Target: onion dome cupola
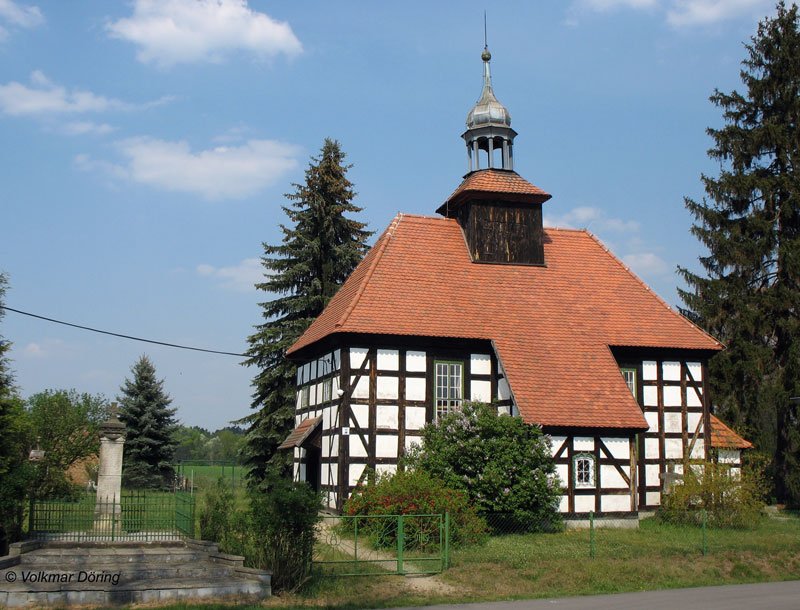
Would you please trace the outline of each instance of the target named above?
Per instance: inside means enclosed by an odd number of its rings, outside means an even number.
[[[509,112],[497,99],[492,89],[490,66],[491,54],[486,46],[481,56],[484,64],[483,87],[480,98],[467,115],[466,130],[462,135],[466,143],[469,163],[468,170],[470,172],[481,169],[481,150],[486,161],[486,168],[513,170],[513,140],[517,134],[511,127],[511,117]],[[497,155],[499,150],[499,161]]]

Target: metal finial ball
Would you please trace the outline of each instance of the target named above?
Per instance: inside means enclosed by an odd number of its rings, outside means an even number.
[[[488,49],[486,47],[482,53],[481,57],[484,62],[487,62],[491,60],[491,54]]]

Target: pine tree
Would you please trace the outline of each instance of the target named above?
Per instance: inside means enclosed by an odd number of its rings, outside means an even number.
[[[117,399],[121,406],[119,418],[127,427],[123,463],[123,484],[128,487],[141,488],[162,488],[170,485],[174,475],[173,462],[177,443],[174,437],[176,422],[174,417],[176,410],[168,407],[172,401],[163,389],[164,381],[157,379],[155,367],[148,357],[143,354],[132,367],[132,380],[126,379],[120,390],[121,394]]]
[[[346,174],[351,165],[344,165],[345,154],[337,141],[326,139],[318,157],[313,157],[305,173],[305,184],[293,184],[294,192],[285,196],[292,204],[282,207],[290,223],[280,226],[283,236],[281,244],[276,246],[263,244],[265,254],[262,259],[266,279],[256,287],[278,298],[261,303],[264,322],[255,327],[256,332],[248,338],[249,346],[246,365],[259,368],[252,382],[254,389],[252,407],[256,412],[242,421],[248,424],[245,459],[250,468],[250,482],[255,485],[272,475],[286,476],[291,462],[291,452],[277,452],[277,448],[293,428],[294,416],[296,366],[284,358],[286,351],[322,311],[327,303],[362,258],[367,248],[366,242],[371,234],[365,224],[347,217],[363,210],[352,203],[355,194]]]
[[[712,398],[721,415],[755,442],[757,449],[769,455],[777,500],[800,504],[800,431],[797,405],[789,399],[800,395],[800,193],[800,37],[797,6],[778,3],[776,17],[763,20],[750,44],[745,45],[748,54],[740,74],[746,91],[726,93],[716,90],[710,100],[723,111],[724,127],[706,130],[715,142],[708,155],[721,164],[718,178],[702,176],[707,198],[700,203],[687,198],[686,206],[696,219],[692,232],[709,251],[700,260],[705,276],[679,269],[690,289],[678,291],[686,306],[684,313],[725,343],[728,348],[710,361]]]

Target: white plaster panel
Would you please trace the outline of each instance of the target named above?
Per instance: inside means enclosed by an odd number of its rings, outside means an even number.
[[[550,436],[551,452],[551,456],[554,456],[561,447],[565,441],[567,437],[565,436]],[[564,455],[566,456],[566,452]]]
[[[362,375],[359,379],[357,384],[353,391],[352,396],[354,398],[369,398],[369,379],[367,375]],[[350,381],[351,386],[355,382],[356,378],[355,376],[351,376]]]
[[[376,435],[376,458],[398,458],[398,437],[395,435]]]
[[[645,438],[645,457],[649,459],[655,459],[659,458],[659,448],[658,439],[654,438]]]
[[[642,374],[643,380],[653,381],[657,380],[657,363],[654,361],[644,361],[642,364]]]
[[[695,382],[701,383],[702,379],[702,364],[699,362],[687,362],[687,367],[693,378]],[[688,374],[687,379],[688,381]]]
[[[665,439],[665,459],[683,459],[683,448],[682,439]]]
[[[673,471],[677,474],[682,475],[684,471],[683,466],[683,464],[674,464],[673,467]]]
[[[499,406],[497,407],[497,411],[499,415],[512,415],[512,407],[510,406],[505,405],[503,406]]]
[[[426,372],[426,353],[423,351],[408,351],[406,354],[406,372]]]
[[[332,400],[337,401],[339,398],[339,377],[333,377],[331,386]]]
[[[568,464],[556,464],[556,473],[562,486],[565,488],[568,486]]]
[[[594,439],[591,437],[573,437],[573,450],[575,453],[580,452],[593,452],[595,447],[594,446]]]
[[[730,449],[718,449],[718,459],[720,463],[727,464],[740,464],[740,450]]]
[[[700,388],[697,389],[690,387],[687,390],[687,406],[692,407],[703,407],[702,398],[702,389]]]
[[[395,430],[398,430],[399,426],[398,413],[398,405],[378,405],[376,408],[376,423],[378,428],[387,428]]]
[[[662,362],[662,379],[666,381],[681,381],[680,373],[681,369],[680,362]]]
[[[317,405],[320,401],[321,395],[321,391],[320,384],[311,384],[309,391],[309,406],[313,406]]]
[[[470,383],[470,400],[476,402],[491,403],[491,385],[490,381],[478,380],[472,380]]]
[[[682,433],[682,418],[681,413],[675,413],[669,412],[664,414],[664,431],[667,433]]]
[[[350,464],[348,471],[348,482],[350,486],[356,486],[365,468],[365,464]]]
[[[406,453],[410,452],[413,447],[421,447],[422,443],[422,438],[414,436],[405,436],[405,449]]]
[[[613,465],[600,465],[600,486],[603,488],[615,489],[628,487],[628,485]]]
[[[351,434],[348,436],[349,440],[349,453],[350,457],[367,457],[367,447],[365,447],[359,435],[355,434]]]
[[[687,420],[688,430],[691,436],[693,435],[699,424],[702,419],[702,413],[696,412],[688,412],[687,415]],[[700,434],[702,434],[702,425],[700,425]]]
[[[595,510],[595,498],[593,495],[589,496],[580,495],[576,495],[574,498],[575,512],[583,513],[587,513]]]
[[[334,508],[336,507],[337,493],[335,492],[328,492],[328,497],[327,506],[330,508]]]
[[[424,401],[426,397],[426,378],[416,378],[410,377],[405,380],[406,386],[406,400],[413,401]]]
[[[377,366],[378,370],[395,371],[399,370],[399,350],[381,349],[377,349]]]
[[[375,466],[376,474],[380,476],[385,476],[390,475],[395,473],[397,469],[397,466],[393,464],[379,464]]]
[[[569,503],[569,498],[565,495],[560,496],[558,511],[561,513],[568,513]]]
[[[701,437],[697,439],[690,456],[692,459],[704,459],[705,455],[705,450],[704,439]]]
[[[330,457],[337,457],[339,448],[339,441],[340,435],[332,435],[329,442],[330,452]]]
[[[329,464],[329,477],[327,480],[333,485],[338,485],[338,464]]]
[[[644,495],[646,495],[646,504],[651,506],[655,505],[656,506],[660,505],[661,497],[660,492],[648,492]]]
[[[645,418],[649,426],[649,431],[654,433],[659,431],[658,422],[658,412],[648,412],[644,413]]]
[[[647,464],[645,467],[645,486],[661,486],[660,473],[660,468],[658,464]]]
[[[378,376],[377,381],[377,398],[382,399],[398,399],[399,378],[397,377]]]
[[[630,450],[629,441],[627,438],[613,437],[603,437],[601,440],[605,446],[615,459],[630,459]]]
[[[364,362],[367,357],[368,352],[368,348],[350,348],[350,367],[353,372],[360,369]]]
[[[368,405],[354,404],[350,407],[352,416],[361,428],[367,428],[369,425],[369,409]],[[354,425],[352,422],[343,422],[342,425],[348,427]]]
[[[323,430],[328,430],[334,427],[335,409],[332,407],[328,407],[323,410]]]
[[[643,391],[643,400],[644,406],[649,407],[654,407],[658,406],[658,395],[656,386],[644,386]]]
[[[601,497],[601,510],[604,512],[623,512],[631,510],[631,501],[629,495],[606,495]]]
[[[405,407],[405,424],[406,430],[418,430],[423,428],[425,424],[426,411],[425,407]]]
[[[669,407],[674,407],[682,405],[681,394],[681,388],[678,386],[664,386],[663,391],[664,406]]]
[[[470,359],[471,374],[480,375],[491,375],[491,359],[489,354],[471,354]]]
[[[509,385],[505,377],[498,379],[497,390],[497,400],[506,400],[511,398],[511,393]]]

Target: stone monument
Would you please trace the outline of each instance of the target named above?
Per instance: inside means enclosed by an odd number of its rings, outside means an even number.
[[[123,454],[125,438],[125,425],[117,418],[118,408],[117,403],[112,403],[108,419],[100,425],[100,441],[99,464],[95,511],[95,520],[94,527],[97,532],[120,532],[120,506]]]

